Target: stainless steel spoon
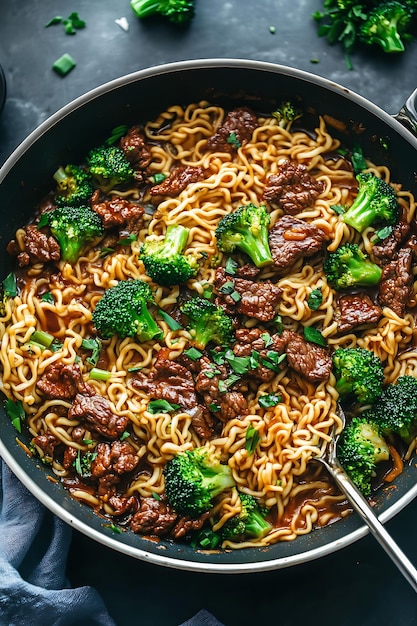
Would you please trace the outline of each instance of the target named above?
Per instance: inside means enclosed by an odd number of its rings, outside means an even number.
[[[388,533],[373,511],[370,505],[351,480],[337,459],[337,444],[338,436],[334,436],[322,456],[315,457],[315,459],[324,465],[340,489],[345,495],[353,507],[368,526],[371,532],[412,587],[417,593],[417,570]],[[346,420],[343,410],[338,405],[338,412],[344,427]]]

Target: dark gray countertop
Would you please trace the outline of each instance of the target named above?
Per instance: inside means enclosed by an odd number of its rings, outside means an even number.
[[[343,85],[372,101],[390,114],[396,114],[417,85],[417,43],[411,44],[404,55],[391,59],[378,53],[358,51],[352,58],[354,70],[347,70],[342,50],[319,38],[310,13],[322,6],[322,0],[197,0],[197,13],[190,28],[181,31],[160,18],[141,22],[134,17],[128,0],[72,0],[2,0],[0,26],[0,61],[5,73],[8,89],[6,104],[0,118],[0,165],[37,125],[79,95],[109,80],[146,67],[178,60],[215,57],[248,58],[278,63],[318,74]],[[198,574],[159,568],[116,553],[75,532],[67,572],[74,585],[94,585],[102,594],[111,613],[119,625],[135,623],[145,626],[176,626],[203,608],[212,612],[227,626],[277,623],[281,626],[297,626],[303,623],[324,626],[417,625],[417,597],[373,538],[367,537],[341,551],[308,564],[268,573],[230,575]],[[411,560],[417,563],[417,543],[416,534],[417,500],[386,525]],[[72,36],[65,35],[62,26],[43,27],[54,14],[66,16],[76,10],[87,23],[87,28]],[[78,65],[65,79],[51,71],[52,63],[65,52],[71,53]],[[126,33],[114,21],[124,15],[128,20],[130,29]],[[270,33],[270,26],[275,26],[275,34]]]

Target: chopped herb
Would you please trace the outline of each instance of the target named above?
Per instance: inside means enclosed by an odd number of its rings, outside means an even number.
[[[310,58],[310,63],[315,64],[319,64],[320,62],[320,60],[316,58],[312,58],[311,60]]]
[[[248,371],[250,364],[250,356],[244,357],[240,357],[235,355],[233,351],[229,349],[225,352],[224,356],[227,361],[232,369],[236,374],[244,374]]]
[[[112,130],[111,133],[110,137],[109,137],[104,141],[105,145],[110,146],[112,145],[127,133],[128,127],[127,125],[119,125]]]
[[[226,281],[220,288],[219,290],[221,293],[229,295],[230,294],[234,291],[234,282],[232,281]]]
[[[52,68],[55,72],[62,76],[66,76],[70,71],[76,67],[76,63],[72,56],[67,53],[65,53],[60,57],[53,63]]]
[[[374,243],[382,241],[388,237],[392,232],[393,227],[390,225],[382,228],[376,232],[375,233],[372,239],[373,244]]]
[[[160,501],[161,499],[160,495],[158,493],[154,492],[152,492],[152,496],[155,500]]]
[[[97,457],[97,452],[93,451],[89,451],[84,454],[81,454],[81,450],[78,450],[77,456],[74,461],[73,465],[76,471],[80,476],[85,477],[89,476],[91,473],[91,464],[93,460]]]
[[[210,403],[209,407],[210,411],[215,412],[221,411],[220,410],[221,406],[215,403]]]
[[[115,524],[111,523],[109,524],[103,524],[103,528],[107,528],[118,534],[120,534],[123,532],[121,528]]]
[[[124,441],[126,439],[130,437],[130,432],[128,431],[124,431],[119,438],[120,441]]]
[[[232,374],[225,380],[220,380],[218,384],[218,391],[222,393],[226,392],[233,385],[240,380],[240,376],[236,374]]]
[[[110,379],[112,375],[112,372],[95,367],[94,367],[90,370],[89,374],[89,378],[94,380],[101,381],[106,381]]]
[[[282,397],[283,396],[272,393],[268,394],[266,394],[259,397],[258,399],[258,403],[261,408],[268,408],[273,407],[277,405],[282,402]]]
[[[259,360],[260,356],[258,352],[254,350],[252,350],[252,352],[250,356],[250,369],[256,369],[259,365]]]
[[[16,277],[14,273],[9,273],[3,281],[2,284],[4,292],[4,295],[8,297],[13,298],[17,295],[17,286]]]
[[[49,347],[50,350],[55,353],[61,350],[63,346],[63,343],[56,339],[54,339],[54,340]]]
[[[91,338],[87,339],[83,339],[81,344],[81,348],[92,352],[91,356],[86,359],[87,362],[94,366],[97,365],[101,352],[102,348],[102,341],[98,338]]]
[[[208,284],[208,285],[204,287],[203,294],[202,294],[205,299],[209,300],[212,298],[213,292],[213,285]]]
[[[232,258],[228,258],[225,267],[225,272],[230,275],[235,275],[237,272],[238,267],[238,263],[233,259]]]
[[[286,359],[286,354],[284,353],[281,354],[277,352],[272,350],[268,350],[266,354],[266,358],[261,358],[260,360],[262,364],[269,369],[277,373],[281,371],[279,365]]]
[[[283,323],[281,315],[278,315],[274,318],[273,323],[276,325],[278,334],[281,335],[283,331]]]
[[[191,547],[195,549],[199,547],[206,549],[214,550],[221,543],[222,539],[220,534],[212,531],[211,529],[206,528],[197,532],[197,533],[192,539],[190,543]]]
[[[25,418],[25,413],[22,402],[20,400],[14,401],[8,397],[5,402],[5,410],[10,419],[12,424],[17,431],[21,434],[21,425]]]
[[[220,351],[212,350],[211,353],[212,358],[214,362],[218,365],[223,365],[225,361],[224,352],[225,351]]]
[[[45,25],[46,28],[52,26],[52,25],[63,24],[66,34],[71,35],[75,35],[77,30],[85,28],[86,22],[80,18],[78,12],[72,12],[67,19],[60,16],[55,16],[48,21]]]
[[[45,293],[41,295],[40,300],[41,298],[41,301],[53,304],[55,302],[53,294],[50,292],[45,292]]]
[[[203,356],[203,353],[196,349],[197,348],[192,347],[184,351],[184,354],[194,361],[198,360],[199,359]]]
[[[220,370],[217,369],[211,365],[210,369],[204,370],[204,374],[206,377],[206,378],[210,379],[214,378],[215,375],[220,374],[221,374]]]
[[[89,445],[93,443],[95,441],[91,439],[83,439],[82,442],[85,445]]]
[[[230,295],[233,301],[235,302],[239,302],[241,300],[241,296],[235,289]]]
[[[304,338],[308,341],[316,344],[323,347],[327,347],[327,342],[320,331],[313,327],[309,327],[305,326],[304,329]]]
[[[103,247],[101,250],[100,254],[100,258],[103,258],[109,254],[113,253],[115,250],[114,248],[108,247]]]
[[[163,399],[158,399],[154,400],[151,400],[148,405],[148,412],[152,414],[161,413],[168,413],[177,410],[181,406],[178,404],[171,403]]]
[[[133,242],[137,240],[137,235],[132,233],[125,237],[118,240],[117,245],[121,245],[124,246],[129,245]]]
[[[49,348],[54,340],[54,336],[44,331],[39,331],[35,330],[32,334],[29,340],[29,344],[39,345],[42,347],[47,347]]]
[[[310,309],[310,310],[314,311],[318,309],[322,303],[323,301],[323,297],[321,288],[316,288],[311,291],[309,295],[308,300],[307,302]]]
[[[50,25],[55,25],[61,23],[63,19],[63,17],[61,16],[56,16],[52,18],[45,24],[45,26],[46,28],[52,26]]]
[[[356,143],[352,148],[351,161],[354,173],[357,174],[361,172],[367,168],[367,165],[361,146]]]
[[[333,211],[339,215],[341,215],[345,213],[345,209],[343,206],[339,205],[331,205],[331,207],[330,207]]]
[[[246,432],[245,441],[245,448],[248,452],[250,456],[253,454],[261,438],[259,433],[251,423],[247,428]]]
[[[263,333],[262,332],[261,337],[264,342],[265,347],[269,347],[273,342],[273,341],[269,333]]]
[[[227,143],[231,144],[235,149],[237,149],[241,147],[241,144],[237,137],[236,133],[232,131],[227,139]]]
[[[161,184],[167,177],[167,175],[161,172],[157,172],[159,173],[155,173],[152,177],[154,184]]]
[[[179,330],[183,328],[184,327],[180,324],[172,317],[166,312],[161,309],[159,309],[159,313],[160,315],[167,324],[170,329],[173,330]]]
[[[144,368],[141,366],[133,366],[135,367],[131,367],[126,370],[130,373],[134,373],[135,372],[140,371]]]

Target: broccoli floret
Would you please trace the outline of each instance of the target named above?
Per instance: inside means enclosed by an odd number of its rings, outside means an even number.
[[[75,263],[88,245],[92,244],[103,235],[104,229],[102,221],[98,214],[89,207],[85,206],[75,207],[62,206],[49,212],[44,213],[38,225],[40,227],[46,223],[49,227],[53,236],[60,245],[60,258],[71,263]]]
[[[90,151],[86,159],[89,171],[101,189],[105,192],[122,183],[128,182],[133,179],[135,173],[125,155],[122,149],[116,146],[103,145]]]
[[[145,267],[147,273],[153,281],[160,285],[167,286],[182,284],[197,274],[199,266],[194,256],[181,254],[188,240],[189,229],[181,225],[168,225],[164,240],[148,240],[142,245],[139,258],[141,259]]]
[[[259,506],[255,498],[248,494],[240,493],[241,508],[241,512],[228,520],[221,529],[222,538],[233,541],[240,541],[246,538],[260,538],[266,535],[272,529],[272,525],[264,519],[269,511]]]
[[[149,312],[147,305],[153,302],[152,290],[147,283],[138,279],[133,280],[121,280],[117,285],[106,290],[104,294],[98,302],[92,315],[92,319],[96,329],[103,338],[110,338],[116,335],[122,338],[129,337],[136,337],[140,343],[162,337],[162,331]]]
[[[280,127],[288,129],[294,121],[302,116],[302,111],[295,106],[291,101],[284,101],[276,110],[272,112],[272,116],[277,119]]]
[[[329,285],[337,291],[357,286],[373,286],[378,284],[381,278],[382,272],[381,268],[370,260],[357,244],[346,243],[330,254],[325,261],[323,267]]]
[[[221,463],[207,448],[201,447],[176,454],[166,465],[163,471],[165,482],[165,492],[167,500],[179,514],[196,517],[210,510],[214,498],[226,490],[235,486],[235,484],[230,467]]]
[[[193,336],[193,345],[198,348],[203,349],[211,341],[219,345],[226,345],[232,342],[233,338],[233,322],[221,306],[217,306],[204,298],[197,297],[187,301],[180,307],[181,311],[188,319],[188,329]]]
[[[371,480],[376,474],[375,470],[377,463],[388,460],[390,455],[388,446],[381,434],[378,426],[373,422],[367,420],[363,416],[353,418],[351,422],[346,426],[340,435],[337,448],[337,455],[339,461],[352,480],[364,496],[369,496],[371,492]]]
[[[409,375],[405,375],[398,378],[396,384],[390,384],[386,386],[371,408],[366,413],[367,416],[378,424],[383,434],[388,434],[393,433],[397,434],[407,442],[410,442],[417,434],[417,379],[413,376]]]
[[[359,37],[361,41],[367,45],[377,45],[381,47],[384,52],[390,53],[403,52],[405,49],[404,40],[412,38],[407,32],[411,24],[412,18],[412,11],[402,2],[392,0],[386,2],[378,3],[374,8],[370,10],[365,21],[361,25],[359,29]]]
[[[384,381],[384,375],[382,363],[378,356],[374,354],[371,350],[356,347],[354,348],[340,348],[336,349],[332,357],[333,363],[333,369],[336,379],[336,383],[335,388],[342,398],[352,395],[361,403],[373,403],[381,394]]]
[[[218,246],[220,250],[227,253],[231,253],[238,249],[246,253],[257,267],[262,267],[271,264],[273,260],[271,254],[268,241],[268,228],[270,221],[270,216],[265,205],[256,206],[252,204],[241,207],[223,217],[220,221],[215,232]]]
[[[359,173],[356,178],[359,186],[357,195],[353,203],[343,215],[343,221],[357,231],[361,232],[370,226],[379,225],[390,225],[394,224],[398,221],[399,213],[399,208],[397,199],[397,195],[393,187],[383,180],[371,173]]]
[[[53,177],[57,184],[57,188],[54,200],[58,206],[79,206],[87,204],[94,190],[89,172],[75,165],[70,164],[65,167],[59,167]]]
[[[168,18],[171,22],[184,25],[190,22],[195,12],[195,0],[131,0],[131,7],[136,16],[141,19],[154,14],[159,14]]]

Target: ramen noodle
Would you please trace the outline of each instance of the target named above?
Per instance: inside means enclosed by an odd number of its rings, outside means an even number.
[[[239,492],[250,494],[269,510],[270,531],[264,538],[237,542],[223,541],[222,547],[237,548],[286,542],[349,514],[349,505],[312,458],[324,452],[334,432],[341,429],[333,371],[315,380],[283,358],[271,378],[238,377],[226,414],[220,419],[211,403],[207,408],[197,390],[198,405],[187,411],[177,404],[169,410],[150,410],[156,394],[151,384],[159,358],[189,370],[195,382],[195,365],[183,357],[194,341],[179,312],[179,304],[194,296],[214,298],[219,294],[219,271],[232,256],[243,281],[272,285],[281,291],[271,319],[263,320],[236,310],[232,319],[244,338],[257,329],[270,337],[285,332],[301,337],[305,327],[319,331],[322,348],[329,356],[336,347],[360,347],[370,349],[383,361],[385,382],[395,382],[400,375],[417,373],[417,354],[413,342],[414,287],[403,316],[384,305],[377,321],[342,333],[338,327],[338,294],[328,285],[323,268],[324,255],[346,242],[357,243],[371,255],[373,228],[360,235],[345,224],[333,207],[351,204],[358,189],[350,160],[321,117],[313,133],[298,126],[281,124],[277,117],[257,114],[246,136],[229,130],[224,144],[211,140],[228,121],[226,109],[203,101],[185,107],[172,106],[138,130],[150,153],[138,179],[100,194],[99,205],[113,200],[143,207],[144,213],[132,228],[128,221],[108,229],[101,241],[86,249],[76,262],[31,259],[16,269],[18,293],[7,301],[0,322],[0,390],[18,406],[22,406],[31,441],[28,452],[42,459],[76,499],[86,504],[122,528],[148,535],[158,535],[189,541],[197,527],[217,531],[240,510]],[[244,253],[224,254],[218,248],[215,232],[222,217],[247,204],[267,206],[272,229],[286,212],[279,200],[265,200],[268,178],[279,174],[288,163],[298,168],[288,190],[297,193],[297,174],[309,180],[310,199],[291,215],[319,230],[325,241],[325,249],[299,256],[283,270],[269,264],[255,273]],[[188,525],[165,502],[163,469],[172,456],[204,445],[231,469],[236,486],[215,499],[211,510],[198,525]],[[126,279],[139,279],[151,285],[154,299],[152,311],[164,336],[141,344],[134,337],[102,339],[100,354],[93,367],[85,341],[97,338],[91,316],[104,291]],[[190,230],[184,254],[193,255],[199,266],[198,274],[184,285],[160,286],[149,279],[139,254],[144,240],[162,239],[170,224],[179,224]],[[125,425],[116,441],[135,457],[133,465],[119,469],[111,458],[99,478],[81,472],[80,462],[95,458],[99,442],[107,444],[117,458],[114,436],[107,438],[94,423],[72,409],[76,392],[86,398],[106,398],[105,410]],[[389,168],[368,161],[366,170],[393,184],[408,224],[415,214],[415,197],[390,178]],[[167,193],[150,192],[172,172],[199,170],[197,180],[174,185]],[[72,395],[44,393],[45,372],[52,372],[49,382],[71,372],[69,382],[78,388]],[[20,228],[8,249],[20,259],[27,251],[27,227]],[[137,517],[144,509],[169,522],[146,526]],[[35,331],[45,331],[54,341],[46,347],[30,339]],[[35,223],[41,213],[54,208],[54,191],[38,206]],[[162,387],[169,388],[175,367],[164,378],[159,370]],[[273,395],[281,400],[267,407],[259,399]],[[308,304],[312,292],[321,294],[318,306]],[[206,418],[202,428],[196,416],[203,406]],[[232,399],[244,397],[245,405],[241,412]],[[217,348],[214,344],[203,351],[208,360]],[[91,368],[109,373],[103,378],[92,376]],[[72,366],[82,373],[77,383]],[[308,346],[314,351],[317,337]]]

